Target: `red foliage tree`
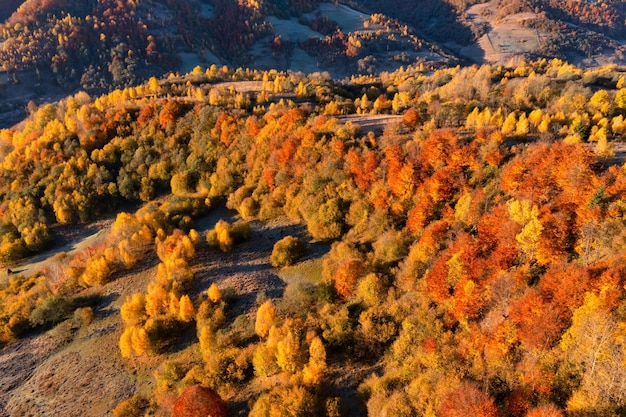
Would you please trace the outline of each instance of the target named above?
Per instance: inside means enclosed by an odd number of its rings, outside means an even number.
[[[333,277],[335,289],[337,293],[342,299],[347,300],[352,297],[358,280],[363,272],[363,265],[361,261],[357,259],[350,259],[341,263],[338,268]]]
[[[476,417],[496,417],[498,414],[493,399],[476,387],[473,383],[467,382],[463,382],[450,391],[441,402],[438,415],[441,417],[465,417],[469,416]]]
[[[225,402],[221,399],[217,393],[210,389],[199,385],[193,385],[182,392],[176,401],[173,410],[172,417],[226,417],[228,414]]]

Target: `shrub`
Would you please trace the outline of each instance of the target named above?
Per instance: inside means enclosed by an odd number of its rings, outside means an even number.
[[[259,202],[250,197],[246,197],[241,203],[239,207],[239,213],[244,219],[248,219],[252,218],[258,214],[259,210]]]
[[[49,325],[58,323],[66,319],[72,310],[72,303],[67,297],[61,296],[54,296],[47,299],[37,306],[31,313],[29,317],[29,320],[32,326]]]
[[[239,222],[232,224],[232,225],[225,221],[220,219],[216,224],[214,229],[208,231],[206,236],[207,242],[210,246],[219,248],[223,252],[229,252],[235,244],[245,240],[249,237],[250,228],[247,222]]]
[[[221,399],[217,393],[210,389],[199,385],[193,385],[183,391],[175,402],[172,417],[227,417],[227,408],[225,402]]]
[[[292,236],[288,236],[275,243],[270,259],[271,263],[274,267],[281,267],[291,265],[301,258],[305,252],[305,248],[301,241],[297,238]]]
[[[295,417],[312,417],[318,415],[318,405],[316,396],[303,387],[298,386],[292,387],[279,387],[274,389],[268,393],[260,396],[252,408],[249,415],[251,417],[290,416]]]
[[[117,405],[113,411],[113,417],[140,417],[144,416],[146,407],[147,408],[149,404],[149,401],[137,394],[130,398],[121,402]]]
[[[231,229],[230,233],[234,243],[239,243],[248,239],[250,235],[250,227],[248,223],[240,221],[235,223],[231,225]]]
[[[209,300],[213,303],[217,303],[221,301],[222,300],[222,296],[221,292],[218,287],[215,283],[212,283],[208,290],[207,289],[207,293]]]
[[[77,326],[84,326],[89,324],[93,321],[93,317],[94,313],[92,307],[84,307],[76,309],[74,312],[73,321]]]
[[[275,324],[276,318],[276,313],[275,306],[271,299],[266,301],[261,305],[257,311],[255,326],[255,332],[259,337],[264,337],[268,334],[271,327]]]

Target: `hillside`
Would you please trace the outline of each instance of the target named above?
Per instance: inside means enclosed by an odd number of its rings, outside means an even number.
[[[413,2],[388,2],[357,0],[335,3],[316,0],[273,0],[233,2],[228,0],[143,0],[139,1],[95,0],[72,2],[61,0],[4,1],[0,8],[0,99],[0,127],[12,126],[27,115],[29,101],[37,104],[55,101],[80,90],[97,94],[138,84],[153,76],[159,77],[171,73],[187,73],[197,66],[223,65],[311,73],[328,73],[332,78],[341,79],[360,74],[376,74],[409,65],[422,65],[428,69],[475,63],[513,64],[522,60],[559,58],[577,65],[597,67],[609,64],[623,64],[626,38],[626,11],[621,1],[596,2],[535,0],[499,1],[423,0],[417,8]]]
[[[79,89],[95,94],[134,85],[149,78],[173,72],[189,73],[196,65],[252,66],[256,68],[329,73],[337,79],[353,74],[378,72],[420,62],[430,67],[451,64],[455,59],[435,45],[426,41],[412,29],[400,22],[378,14],[365,14],[345,5],[312,1],[262,2],[144,0],[135,2],[125,2],[113,0],[95,0],[79,2],[26,0],[0,27],[0,55],[3,65],[0,75],[3,102],[0,108],[0,125],[8,126],[25,116],[26,104],[31,100],[37,103],[54,101]],[[7,2],[5,6],[7,13],[13,9]]]
[[[11,416],[31,415],[177,415],[202,410],[203,414],[265,416],[431,415],[442,416],[550,416],[622,415],[626,407],[624,363],[626,194],[623,145],[626,132],[626,73],[613,66],[585,70],[558,60],[538,60],[507,66],[487,65],[430,70],[419,66],[338,81],[325,75],[209,66],[94,97],[84,92],[33,109],[18,126],[0,131],[0,259],[17,274],[3,275],[0,285],[0,411]],[[200,404],[189,401],[186,391],[203,392]],[[98,228],[97,240],[86,240]],[[65,254],[57,246],[69,243]]]

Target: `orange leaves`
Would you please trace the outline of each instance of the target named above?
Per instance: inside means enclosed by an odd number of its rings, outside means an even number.
[[[346,160],[347,158],[349,172],[352,174],[356,184],[362,191],[367,191],[376,178],[376,172],[379,162],[376,153],[372,151],[365,151],[360,155],[353,149],[349,149],[346,155]]]
[[[170,100],[165,103],[159,114],[159,122],[161,129],[165,130],[172,127],[176,120],[181,114],[183,110],[181,103],[175,100]]]
[[[392,193],[397,197],[402,197],[406,196],[414,190],[415,184],[415,173],[413,165],[410,163],[405,163],[402,148],[397,145],[389,145],[385,152],[385,157],[387,164],[387,180]]]
[[[227,417],[228,411],[225,402],[221,399],[217,393],[210,389],[199,385],[193,385],[183,391],[175,402],[173,410],[172,417],[204,417],[208,416],[215,417]]]
[[[546,404],[534,408],[528,411],[525,417],[564,417],[564,413],[560,410],[553,404]]]
[[[354,293],[356,286],[358,280],[364,271],[364,267],[361,261],[357,259],[350,259],[342,262],[338,267],[333,277],[335,289],[338,295],[344,300],[350,299]]]
[[[403,197],[411,195],[415,188],[415,183],[416,181],[414,168],[411,162],[403,165],[397,172],[389,172],[389,182],[390,188],[393,194],[398,197]]]
[[[467,382],[463,382],[454,387],[444,398],[440,404],[438,416],[443,417],[495,417],[499,415],[493,399],[476,387],[473,383]]]
[[[589,151],[581,145],[568,145],[561,142],[556,142],[551,144],[535,144],[503,169],[501,182],[503,191],[510,193],[516,198],[522,200],[528,200],[534,203],[542,204],[552,202],[563,205],[569,204],[582,205],[587,204],[591,195],[596,191],[598,179],[590,168],[591,157]]]
[[[562,315],[560,311],[544,301],[540,293],[534,289],[528,289],[522,297],[514,302],[511,307],[510,318],[517,326],[518,330],[517,335],[519,339],[526,348],[537,350],[544,350],[548,349],[557,343],[563,328],[563,323],[566,317]]]
[[[419,116],[416,110],[415,109],[411,107],[404,114],[402,118],[402,123],[406,126],[411,129],[415,128],[419,122]]]
[[[288,139],[284,141],[282,146],[280,150],[277,154],[276,159],[280,168],[284,169],[293,162],[293,157],[295,153],[296,149],[296,144],[292,138],[288,138]]]
[[[457,148],[457,143],[458,139],[455,133],[450,130],[437,130],[430,134],[430,136],[423,142],[419,158],[422,165],[422,169],[426,172],[431,172],[443,167],[450,161],[450,157]]]
[[[421,231],[428,223],[432,218],[435,212],[435,203],[429,195],[423,195],[417,202],[413,208],[409,213],[406,225],[407,230],[415,234]]]
[[[218,137],[221,143],[227,146],[231,144],[232,140],[232,136],[237,128],[237,117],[229,115],[226,111],[222,111],[219,116],[211,132],[214,136]]]

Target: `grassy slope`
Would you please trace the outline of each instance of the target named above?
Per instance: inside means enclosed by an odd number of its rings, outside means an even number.
[[[153,373],[164,359],[164,355],[128,362],[119,356],[118,341],[123,329],[123,323],[119,311],[127,296],[144,291],[156,274],[157,259],[155,253],[150,254],[128,273],[121,275],[102,288],[103,302],[95,308],[94,321],[81,327],[69,320],[46,332],[32,335],[0,351],[0,415],[18,416],[25,415],[106,416],[121,401],[137,393],[149,395],[154,388]],[[229,315],[235,317],[241,315],[253,318],[259,293],[274,298],[281,297],[287,286],[298,287],[304,283],[303,274],[320,277],[320,258],[328,249],[324,244],[312,245],[308,259],[299,267],[293,267],[279,273],[269,264],[269,257],[274,243],[287,235],[295,235],[304,238],[306,234],[303,228],[285,219],[267,223],[253,222],[250,240],[240,244],[232,252],[225,254],[208,247],[203,241],[198,245],[194,264],[195,276],[193,290],[196,296],[214,281],[221,288],[232,288],[237,297]],[[217,208],[199,221],[197,226],[202,235],[220,219],[232,220],[232,214],[224,208]],[[247,393],[240,393],[229,400],[236,412],[247,416]],[[195,329],[191,331],[166,353],[181,354],[195,338]],[[288,290],[284,308],[291,302],[298,302],[289,296]],[[78,247],[84,238],[79,237],[77,243]],[[52,254],[47,262],[55,262]]]

